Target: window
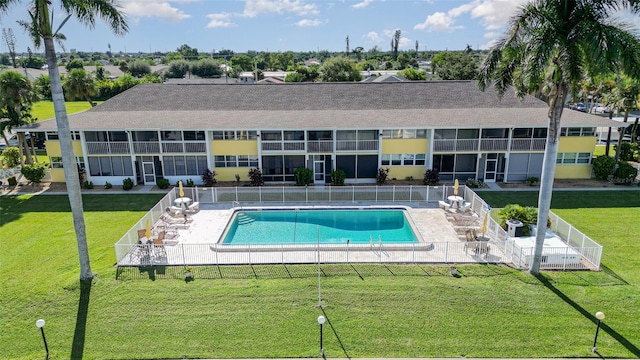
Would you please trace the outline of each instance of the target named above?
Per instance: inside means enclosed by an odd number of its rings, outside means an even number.
[[[174,176],[187,175],[194,176],[201,175],[208,169],[206,156],[163,156],[163,170],[165,176]]]
[[[257,131],[238,130],[234,131],[212,131],[212,140],[251,140],[257,138]],[[192,132],[196,138],[195,140],[204,140],[204,132],[199,131],[197,132]],[[191,132],[185,132],[185,139],[187,139],[188,134],[186,134]],[[202,137],[202,139],[199,138]]]
[[[215,163],[215,167],[258,167],[258,155],[226,155],[224,156],[215,156],[214,159]]]
[[[595,136],[596,130],[595,128],[589,127],[584,128],[576,127],[574,128],[562,128],[561,131],[561,136],[567,136],[574,137],[581,136],[586,137]]]
[[[425,165],[425,154],[382,154],[381,159],[381,165],[388,165],[401,166],[399,165],[408,166],[421,166]]]
[[[183,135],[185,141],[204,141],[205,139],[205,135],[204,131],[185,131],[184,130]]]
[[[262,131],[261,133],[261,137],[263,141],[281,141],[282,139],[282,133],[279,131]]]
[[[389,139],[414,139],[418,138],[427,139],[427,129],[386,129],[382,131],[382,138]]]
[[[556,160],[556,164],[590,164],[591,160],[591,153],[558,153]]]
[[[88,157],[90,172],[90,176],[133,176],[133,170],[130,157],[126,156],[115,156],[111,157]],[[80,157],[79,160],[83,160]]]
[[[62,157],[50,157],[50,164],[52,169],[57,168],[61,169],[63,168]]]

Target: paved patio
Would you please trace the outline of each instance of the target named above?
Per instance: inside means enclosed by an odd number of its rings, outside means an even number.
[[[479,228],[481,224],[479,217],[471,212],[461,213],[435,208],[433,204],[425,203],[396,203],[385,204],[351,203],[324,205],[290,204],[255,205],[243,204],[242,209],[263,208],[296,209],[304,208],[321,209],[341,207],[355,208],[364,207],[372,208],[405,207],[419,238],[419,243],[402,245],[392,244],[361,244],[339,245],[332,244],[310,245],[222,245],[218,244],[234,211],[240,209],[237,205],[235,210],[230,204],[200,204],[200,211],[192,215],[189,223],[176,227],[168,226],[175,229],[177,235],[167,240],[163,248],[151,246],[146,247],[132,246],[130,253],[119,262],[117,266],[164,265],[263,264],[330,263],[447,263],[505,262],[500,247],[489,240],[489,251],[478,253],[469,247],[464,236],[464,229]],[[156,231],[163,222],[157,222],[154,226]]]

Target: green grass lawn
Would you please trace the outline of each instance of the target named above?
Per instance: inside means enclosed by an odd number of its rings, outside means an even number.
[[[607,314],[597,344],[602,357],[640,358],[640,332],[636,329],[640,311],[640,246],[636,224],[640,211],[638,191],[556,192],[553,210],[604,246],[602,272],[546,272],[539,278],[505,266],[466,265],[458,267],[462,277],[450,277],[447,266],[407,265],[321,265],[322,309],[318,309],[317,265],[234,266],[194,268],[195,281],[184,282],[181,268],[127,269],[116,278],[114,243],[161,197],[156,195],[84,195],[85,214],[93,271],[98,274],[90,288],[79,287],[76,245],[68,203],[65,196],[0,197],[0,277],[2,284],[0,298],[0,359],[43,359],[44,347],[34,321],[43,317],[52,359],[197,358],[277,358],[318,357],[318,315],[326,316],[324,343],[326,357],[590,357],[597,310]],[[481,192],[494,208],[507,203],[535,204],[535,192]]]
[[[37,121],[41,121],[49,119],[54,118],[55,114],[52,101],[40,101],[33,104],[31,115],[39,120]],[[90,104],[86,101],[74,101],[72,102],[65,102],[67,113],[70,114],[78,112],[87,110],[91,108]],[[98,104],[102,103],[102,101],[97,101]]]

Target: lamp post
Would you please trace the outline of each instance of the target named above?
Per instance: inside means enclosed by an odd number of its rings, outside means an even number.
[[[46,357],[48,360],[49,356],[49,352],[47,343],[44,331],[45,320],[43,319],[38,319],[36,322],[36,327],[40,328],[44,344],[46,352]]]
[[[598,336],[599,329],[602,321],[605,317],[605,314],[602,312],[597,312],[595,315],[598,321],[597,324],[594,340],[593,344],[592,351],[593,352],[595,353],[597,350],[596,344]]]
[[[317,319],[319,325],[320,333],[320,356],[323,357],[324,357],[323,341],[323,324],[324,324],[326,320],[324,316],[320,315]]]

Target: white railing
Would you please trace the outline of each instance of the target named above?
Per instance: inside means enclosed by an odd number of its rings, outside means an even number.
[[[206,146],[205,142],[188,142],[162,141],[162,149],[164,153],[202,153],[206,152]]]
[[[537,139],[512,139],[511,144],[510,150],[515,151],[541,151],[545,149],[546,143],[546,139],[541,139],[535,138]]]
[[[372,202],[424,202],[435,203],[452,194],[453,186],[328,186],[320,187],[284,186],[280,187],[270,186],[268,187],[239,187],[185,188],[185,192],[189,190],[195,192],[193,198],[198,198],[200,203],[230,203],[234,202],[251,203],[270,203],[277,202],[281,203],[288,202],[300,203],[337,202],[357,202],[361,201]],[[461,191],[465,187],[461,185]]]
[[[551,229],[568,246],[556,247],[545,246],[540,268],[544,270],[599,270],[603,247],[552,212],[550,211]],[[493,243],[504,253],[505,257],[519,269],[529,269],[533,258],[534,247],[519,247],[513,238],[509,238],[507,232],[498,225],[490,216],[487,228]],[[483,219],[488,206],[473,190],[467,187],[464,191],[464,198],[471,202],[471,209]]]
[[[336,140],[336,151],[373,151],[378,150],[379,146],[379,140]]]
[[[509,139],[481,139],[480,146],[480,150],[483,151],[503,151],[507,150],[508,140]]]
[[[87,150],[87,154],[130,154],[129,142],[86,142]]]
[[[305,151],[305,141],[291,141],[285,140],[287,141],[262,141],[261,143],[262,151]]]
[[[478,151],[478,147],[479,141],[478,139],[434,139],[434,151],[439,152],[465,151]]]
[[[345,244],[248,245],[194,244],[180,244],[164,247],[162,254],[153,254],[153,249],[142,245],[147,255],[142,257],[136,255],[138,250],[137,245],[132,247],[124,244],[116,244],[116,253],[125,253],[118,261],[118,266],[135,266],[158,265],[166,266],[185,265],[280,264],[347,263],[504,263],[504,256],[490,246],[486,252],[476,253],[465,242],[449,242],[417,243],[401,245],[380,243],[368,244]]]
[[[321,263],[366,262],[395,263],[511,263],[520,269],[529,269],[534,247],[519,247],[490,215],[487,220],[487,231],[482,235],[490,238],[489,251],[479,254],[471,251],[465,242],[443,242],[404,244],[377,243],[365,244],[247,245],[189,244],[165,245],[166,255],[153,257],[152,248],[146,257],[131,256],[138,248],[137,230],[144,229],[148,218],[154,224],[178,196],[178,189],[174,188],[122,237],[115,245],[118,266],[168,265],[184,265],[310,263],[318,262],[318,256]],[[203,204],[227,203],[234,208],[241,203],[300,202],[320,203],[325,202],[437,202],[453,194],[453,186],[356,186],[336,187],[328,186],[323,188],[282,187],[228,188],[184,188],[185,195]],[[540,269],[549,270],[599,269],[603,247],[553,213],[550,213],[551,229],[568,245],[564,247],[545,247]],[[460,192],[481,221],[489,210],[489,206],[470,188],[461,186]]]
[[[313,141],[309,140],[307,145],[308,147],[308,152],[333,152],[333,141],[331,140],[325,140]]]
[[[133,142],[134,152],[138,154],[160,153],[160,143],[156,141],[157,142],[152,142],[136,141],[138,142]]]

